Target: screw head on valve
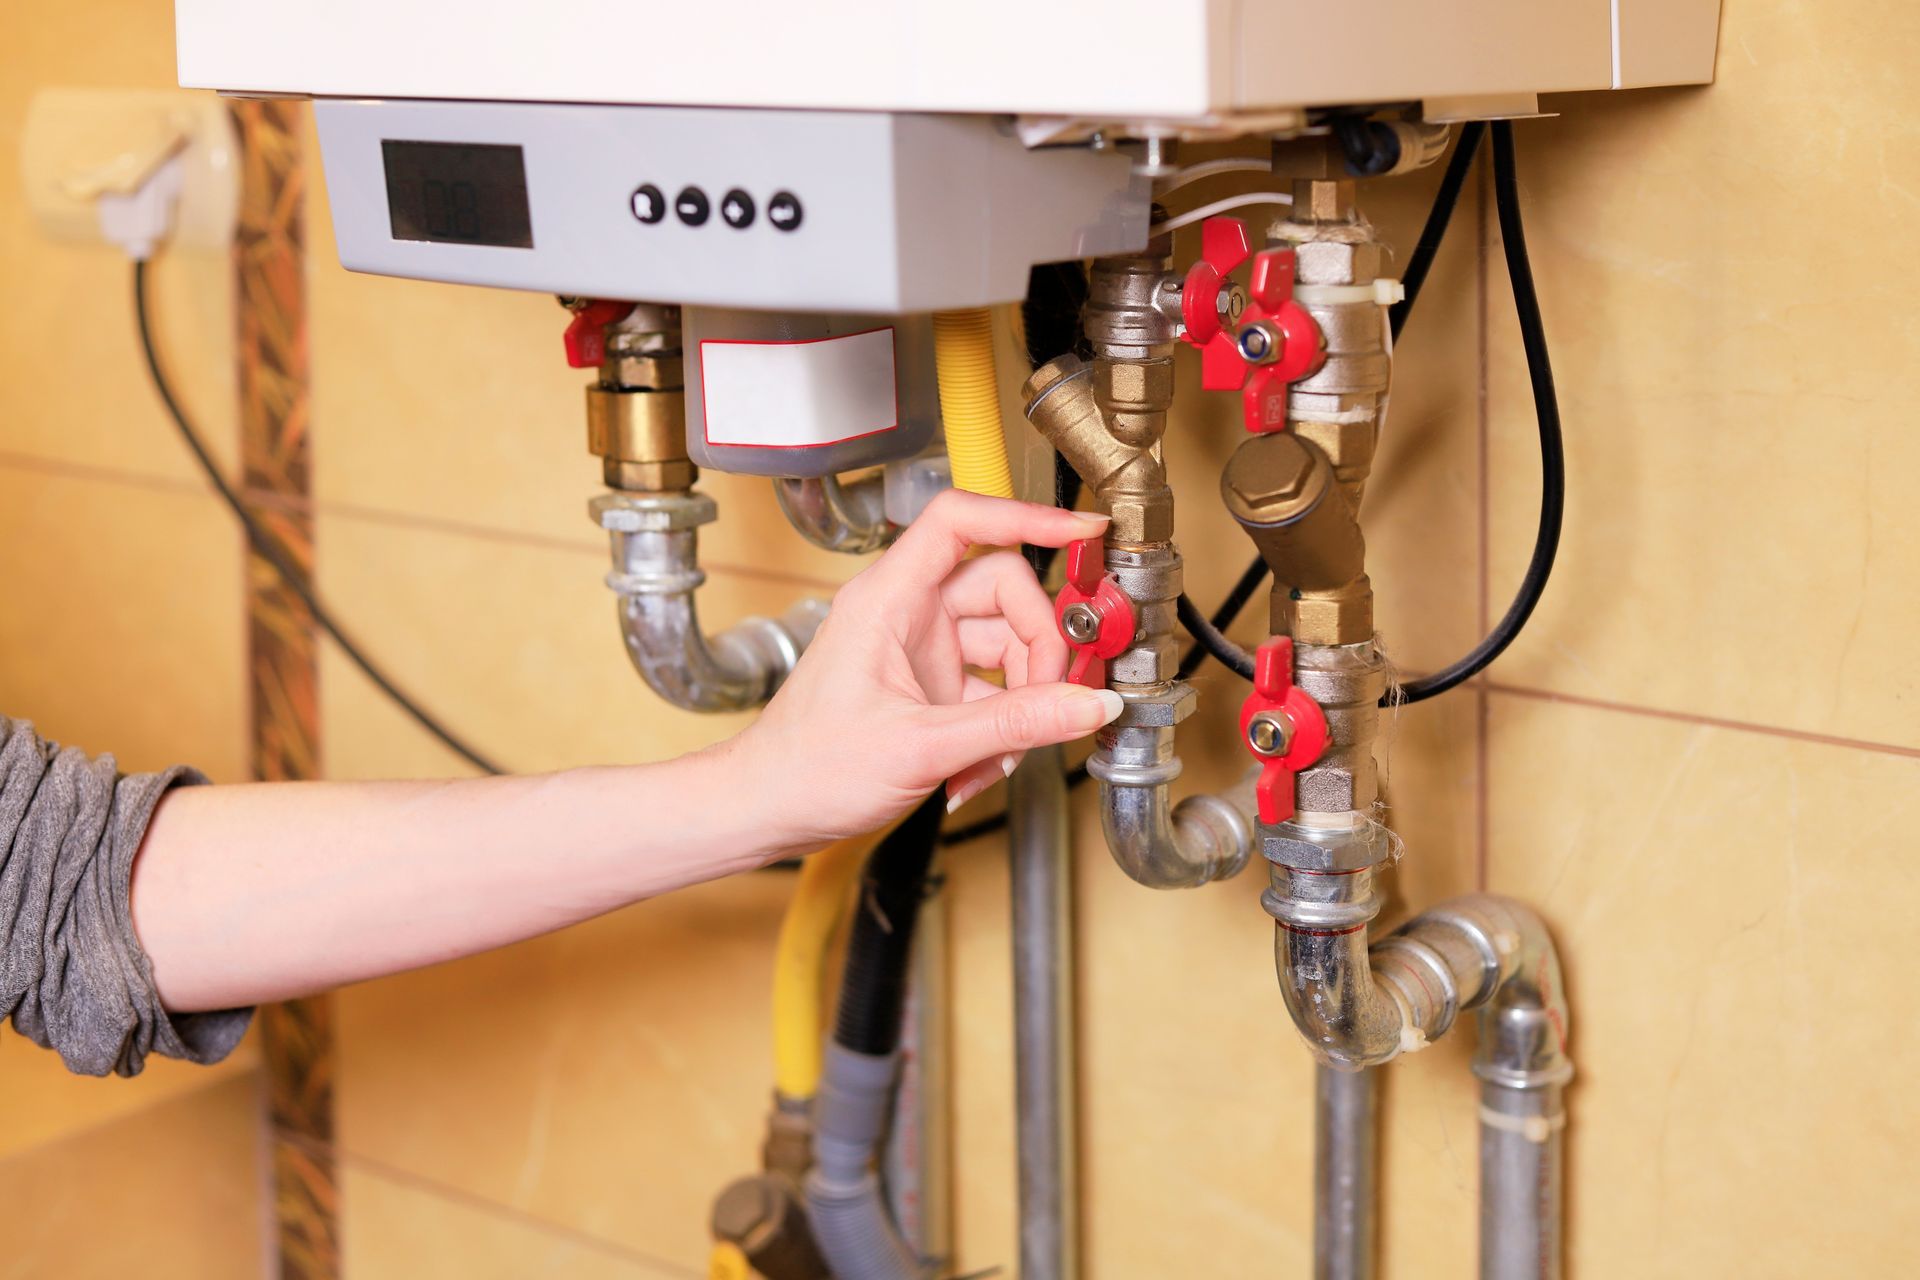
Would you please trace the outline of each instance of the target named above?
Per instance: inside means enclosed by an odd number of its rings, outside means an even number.
[[[1277,757],[1285,754],[1290,748],[1294,732],[1292,720],[1279,711],[1265,710],[1257,713],[1250,719],[1246,732],[1247,741],[1254,752],[1262,757]]]
[[[1258,365],[1270,364],[1278,359],[1282,344],[1281,336],[1273,324],[1262,321],[1257,321],[1243,328],[1236,334],[1235,343],[1240,354],[1249,364]]]
[[[1062,631],[1069,640],[1077,644],[1089,644],[1099,636],[1101,628],[1101,616],[1089,605],[1077,602],[1062,611],[1061,622]]]
[[[1238,323],[1247,306],[1247,293],[1240,283],[1229,281],[1220,292],[1216,304],[1223,326],[1230,328]]]

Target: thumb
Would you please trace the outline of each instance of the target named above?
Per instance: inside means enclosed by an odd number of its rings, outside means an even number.
[[[1072,740],[1093,732],[1117,718],[1125,705],[1118,693],[1066,683],[1045,683],[1024,686],[961,704],[930,709],[944,773],[952,774],[977,761]]]

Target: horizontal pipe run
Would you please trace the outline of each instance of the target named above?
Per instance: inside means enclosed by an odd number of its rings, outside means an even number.
[[[883,476],[877,472],[846,483],[831,475],[812,478],[778,478],[773,481],[778,504],[791,525],[812,545],[843,554],[865,554],[883,549],[894,541],[900,530],[886,518]]]

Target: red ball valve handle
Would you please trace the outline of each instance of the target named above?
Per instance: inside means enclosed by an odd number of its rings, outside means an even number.
[[[1325,361],[1324,338],[1312,316],[1293,297],[1297,261],[1292,248],[1251,251],[1247,230],[1240,218],[1208,218],[1202,225],[1202,258],[1187,273],[1182,293],[1183,337],[1202,351],[1202,387],[1211,390],[1241,390],[1245,428],[1255,433],[1285,429],[1288,385],[1316,372]],[[1242,308],[1227,276],[1250,257],[1253,262],[1247,303]]]
[[[563,337],[568,364],[575,368],[597,367],[605,359],[605,329],[609,325],[623,319],[634,310],[635,303],[601,300],[587,300],[571,307],[571,318]]]
[[[1068,543],[1066,580],[1056,600],[1056,619],[1073,652],[1066,680],[1092,688],[1105,687],[1105,661],[1123,653],[1132,642],[1136,627],[1134,607],[1113,577],[1104,571],[1104,539],[1094,538]]]
[[[1295,811],[1294,775],[1316,762],[1328,744],[1329,731],[1324,712],[1313,698],[1293,683],[1293,643],[1291,637],[1271,637],[1255,653],[1254,689],[1243,705],[1239,724],[1247,747],[1263,767],[1255,788],[1261,822],[1271,824],[1291,818]]]

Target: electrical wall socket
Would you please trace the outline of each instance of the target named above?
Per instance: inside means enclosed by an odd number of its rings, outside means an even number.
[[[175,248],[225,252],[231,244],[237,219],[241,177],[238,138],[226,103],[209,93],[181,91],[64,88],[43,89],[31,101],[22,137],[21,172],[29,206],[46,235],[62,240],[107,243],[99,208],[101,199],[131,196],[163,169],[177,164],[178,201],[166,243]]]

